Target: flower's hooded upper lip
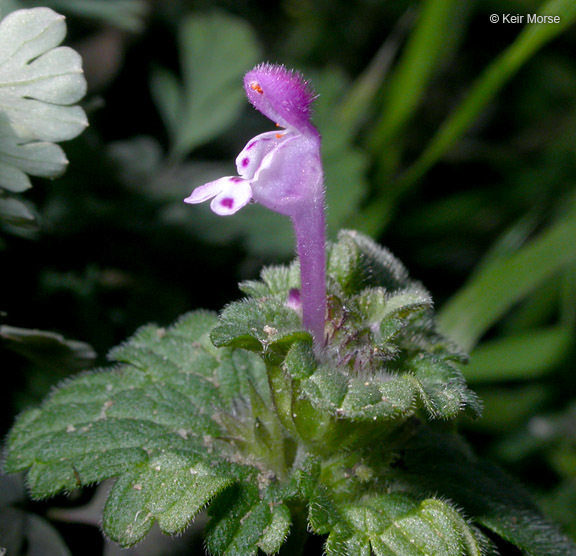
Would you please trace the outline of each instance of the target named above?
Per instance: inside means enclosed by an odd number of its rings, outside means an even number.
[[[298,72],[289,70],[283,66],[265,63],[257,66],[245,75],[244,84],[247,97],[254,107],[267,117],[278,125],[288,129],[292,128],[305,135],[317,136],[318,132],[311,122],[311,106],[315,96],[308,83]]]

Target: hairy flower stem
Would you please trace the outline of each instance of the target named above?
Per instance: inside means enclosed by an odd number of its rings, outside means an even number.
[[[321,349],[325,344],[326,290],[326,255],[325,248],[326,244],[325,223],[323,198],[307,207],[303,212],[292,218],[297,244],[297,250],[300,262],[301,282],[301,296],[304,328],[312,334],[316,348]]]

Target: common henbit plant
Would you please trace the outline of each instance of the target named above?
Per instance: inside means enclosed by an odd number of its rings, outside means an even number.
[[[191,312],[167,329],[150,324],[110,354],[112,369],[78,375],[54,391],[40,408],[28,410],[19,417],[7,440],[4,465],[7,472],[26,471],[31,496],[41,498],[115,477],[104,511],[103,530],[123,547],[135,544],[145,536],[155,521],[165,533],[180,533],[204,507],[211,518],[205,532],[207,550],[214,555],[311,554],[310,534],[325,536],[324,552],[333,556],[450,556],[518,553],[545,556],[576,555],[576,547],[539,513],[527,494],[500,470],[475,456],[455,430],[460,415],[479,416],[480,405],[456,366],[466,356],[437,331],[430,295],[389,252],[358,232],[342,231],[325,256],[323,187],[319,135],[309,119],[313,93],[300,75],[267,63],[246,74],[245,89],[252,104],[284,129],[259,135],[248,143],[237,159],[239,177],[226,177],[195,189],[187,201],[195,203],[211,198],[215,213],[230,215],[253,199],[277,212],[290,216],[296,229],[299,263],[263,269],[260,280],[241,283],[245,298],[227,306],[219,316],[205,311]]]

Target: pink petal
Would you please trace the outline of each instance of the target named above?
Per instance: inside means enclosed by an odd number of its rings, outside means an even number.
[[[231,181],[226,188],[213,199],[210,206],[213,212],[221,216],[227,216],[235,213],[244,206],[249,203],[252,197],[252,191],[249,181],[238,178],[231,178],[236,181]]]
[[[255,137],[247,143],[236,159],[236,164],[239,175],[247,179],[253,178],[264,157],[286,139],[293,135],[285,130],[279,130],[270,132],[263,133]]]
[[[195,188],[190,196],[183,201],[190,204],[195,204],[203,202],[217,195],[227,187],[232,177],[224,177]]]

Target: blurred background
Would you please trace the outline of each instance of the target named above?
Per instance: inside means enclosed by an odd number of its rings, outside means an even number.
[[[289,222],[254,205],[229,218],[217,217],[205,206],[187,206],[181,201],[197,186],[221,176],[235,174],[234,158],[252,136],[270,129],[270,122],[247,105],[241,85],[242,73],[264,60],[300,69],[319,94],[313,119],[323,135],[330,238],[343,228],[356,228],[384,243],[433,294],[442,329],[472,354],[464,374],[485,402],[485,415],[479,422],[462,422],[461,429],[479,454],[491,458],[526,484],[546,512],[576,539],[576,119],[576,9],[573,0],[286,0],[276,3],[262,1],[120,0],[0,0],[1,16],[21,7],[48,6],[67,16],[67,44],[82,54],[89,91],[82,103],[91,125],[78,139],[62,144],[71,164],[63,177],[53,180],[34,179],[31,191],[10,197],[20,210],[8,213],[0,202],[0,366],[5,384],[0,390],[0,430],[4,436],[18,411],[39,402],[52,386],[80,370],[106,364],[106,352],[149,321],[165,326],[186,311],[202,307],[214,310],[239,297],[237,281],[257,277],[262,265],[288,261],[294,253]],[[0,478],[0,533],[9,534],[17,555],[116,554],[90,523],[98,523],[97,511],[84,508],[93,490],[39,504],[26,501],[20,480]],[[153,538],[123,554],[177,554],[176,544]],[[539,13],[560,16],[560,22],[528,25],[502,22],[504,14],[525,15]],[[203,553],[197,539],[186,537],[178,543],[188,553]]]

